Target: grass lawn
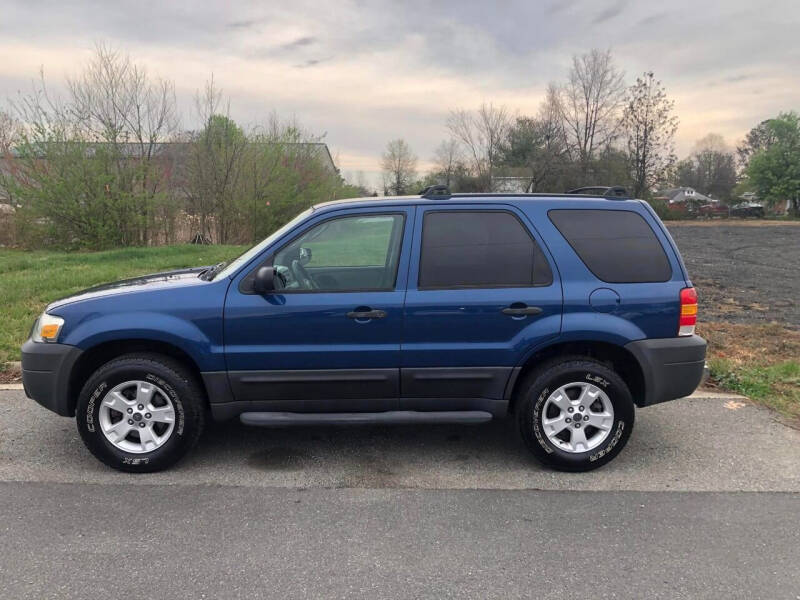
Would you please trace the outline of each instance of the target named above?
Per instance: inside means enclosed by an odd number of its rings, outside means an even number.
[[[779,324],[755,325],[720,323],[703,323],[698,326],[698,333],[709,341],[709,362],[712,383],[723,389],[733,391],[749,397],[753,401],[776,410],[793,426],[800,426],[800,336],[800,332],[786,328]]]
[[[97,284],[164,270],[213,264],[235,257],[243,251],[245,247],[227,246],[178,245],[174,246],[124,249],[86,253],[72,253],[37,251],[32,252],[0,249],[0,355],[0,371],[5,361],[19,361],[19,347],[27,337],[34,319],[49,302]]]

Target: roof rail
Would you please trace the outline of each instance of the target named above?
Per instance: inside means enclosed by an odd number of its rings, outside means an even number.
[[[452,195],[449,189],[446,185],[433,185],[425,188],[419,192],[419,195],[424,198],[438,198],[449,197]]]
[[[563,193],[555,192],[551,193],[545,192],[528,193],[502,192],[489,192],[485,193],[477,192],[466,193],[458,192],[450,194],[450,198],[479,198],[483,197],[504,198],[516,197],[525,198],[566,198],[593,199],[616,200],[628,200],[632,198],[615,197],[600,195],[585,194]]]
[[[610,199],[632,199],[625,187],[617,185],[613,186],[587,186],[567,191],[566,194],[571,195],[580,195],[604,197]]]

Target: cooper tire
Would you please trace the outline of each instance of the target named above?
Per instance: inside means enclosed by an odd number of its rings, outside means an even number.
[[[86,382],[77,400],[76,417],[78,430],[86,446],[94,456],[107,465],[118,470],[137,473],[154,472],[170,467],[182,458],[196,443],[203,430],[205,414],[205,395],[203,389],[191,372],[178,361],[162,355],[137,353],[117,358],[100,367]],[[125,410],[116,411],[102,405],[112,391],[121,390],[115,396],[125,394],[129,397],[135,393],[125,388],[131,388],[138,383],[156,390],[153,402],[163,406],[162,412],[170,414],[164,420],[172,419],[168,424],[151,423],[154,432],[159,426],[164,435],[153,437],[161,442],[152,441],[153,449],[149,451],[143,440],[137,449],[136,442],[140,435],[137,429],[148,413],[136,410],[136,405],[131,405],[132,414],[122,416],[124,423],[132,423],[125,438],[112,439],[104,430],[115,427]],[[109,413],[116,420],[114,424],[109,423]],[[128,417],[136,417],[142,421],[128,420]],[[104,413],[101,418],[101,406]],[[151,410],[156,412],[160,407]]]
[[[572,358],[554,361],[531,373],[521,384],[517,414],[521,435],[527,447],[539,461],[557,470],[576,472],[593,470],[611,461],[625,446],[631,434],[634,423],[634,404],[628,387],[619,375],[602,363],[586,358]],[[601,402],[610,402],[611,408],[603,413],[596,412],[588,406],[569,407],[577,413],[564,414],[568,423],[558,435],[554,433],[558,426],[549,426],[544,423],[557,421],[563,415],[544,413],[552,410],[553,399],[558,391],[575,395],[572,389],[591,389],[594,398],[602,398]],[[585,439],[590,420],[604,428],[609,425],[608,431],[595,428],[592,435],[603,434],[602,440],[593,447],[591,441],[571,445],[572,427],[583,426]],[[597,417],[602,414],[608,415],[601,426]],[[573,422],[575,414],[580,414],[577,424]],[[603,404],[593,404],[598,410]],[[579,408],[585,409],[581,414],[577,412]]]

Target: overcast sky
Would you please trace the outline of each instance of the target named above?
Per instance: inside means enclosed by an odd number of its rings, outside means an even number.
[[[0,98],[28,91],[41,66],[51,87],[80,70],[96,42],[105,42],[127,52],[153,74],[174,80],[187,129],[195,125],[191,117],[192,96],[212,74],[229,99],[231,116],[245,125],[262,122],[273,109],[324,136],[344,174],[377,173],[380,154],[389,138],[404,137],[425,165],[437,143],[448,135],[444,125],[449,109],[477,107],[483,100],[506,105],[512,112],[534,114],[548,82],[564,80],[573,54],[609,46],[629,82],[644,70],[653,70],[675,102],[680,124],[676,140],[680,156],[689,152],[697,139],[711,132],[722,134],[733,146],[753,125],[784,110],[800,110],[800,1],[717,0],[664,1],[590,0],[398,2],[284,0],[280,2],[81,2],[71,1],[49,2],[0,0]]]

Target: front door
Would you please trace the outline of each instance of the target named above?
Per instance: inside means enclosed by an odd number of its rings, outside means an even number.
[[[418,209],[406,301],[401,374],[402,406],[406,408],[467,407],[484,406],[483,400],[496,401],[500,407],[513,369],[531,348],[561,332],[562,292],[556,269],[543,250],[541,240],[530,226],[526,216],[513,207],[498,205],[437,205]]]
[[[225,311],[225,343],[229,377],[236,400],[258,403],[258,409],[316,412],[375,411],[395,408],[399,394],[399,371],[404,292],[414,212],[414,207],[393,207],[384,209],[354,209],[325,214],[310,220],[304,228],[233,282],[227,296]],[[276,291],[262,295],[254,293],[248,282],[257,268],[266,264],[276,267]]]

